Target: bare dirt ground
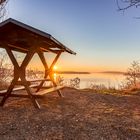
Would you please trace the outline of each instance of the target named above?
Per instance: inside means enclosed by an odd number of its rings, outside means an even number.
[[[47,95],[45,99],[38,99],[38,100],[42,107],[40,110],[35,109],[29,99],[21,98],[12,98],[8,99],[8,100],[3,108],[0,107],[0,140],[53,140],[57,139],[68,140],[140,140],[140,95],[117,95],[102,94],[92,93],[92,91],[87,91],[71,89],[66,88],[62,91],[65,97],[63,98],[58,97],[57,93],[52,93]]]

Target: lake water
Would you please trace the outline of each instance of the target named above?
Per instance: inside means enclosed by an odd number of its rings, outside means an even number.
[[[124,81],[125,77],[123,74],[118,74],[102,73],[92,73],[90,74],[56,74],[56,76],[60,76],[63,77],[64,81],[67,84],[65,85],[69,85],[70,81],[70,79],[73,79],[77,77],[80,78],[80,89],[89,88],[91,84],[100,85],[102,84],[106,86],[107,87],[112,87],[119,88],[119,85]],[[42,74],[41,74],[37,77],[42,77],[43,79],[44,75]]]
[[[103,84],[108,87],[114,87],[118,88],[119,84],[120,84],[124,81],[125,77],[123,74],[116,74],[100,73],[92,73],[90,74],[59,74],[60,76],[64,78],[65,81],[69,82],[71,78],[72,79],[73,79],[77,77],[80,78],[80,87],[81,89],[85,88],[89,88],[91,84],[91,83],[99,85]]]

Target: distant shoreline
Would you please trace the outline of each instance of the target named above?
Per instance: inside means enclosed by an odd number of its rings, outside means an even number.
[[[72,71],[55,71],[56,73],[61,74],[92,74],[89,72],[84,72]]]
[[[86,72],[72,71],[54,71],[55,73],[62,74],[89,74],[96,73],[109,74],[123,74],[121,75],[127,74],[125,72],[115,71],[109,71],[95,72]]]
[[[124,74],[122,75],[126,74],[126,72],[116,71],[104,71],[102,72],[96,72],[99,73],[112,74]]]

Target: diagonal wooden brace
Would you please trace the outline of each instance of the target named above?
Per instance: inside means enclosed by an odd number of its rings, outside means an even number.
[[[32,102],[36,108],[40,108],[39,104],[38,103],[32,94],[31,90],[28,84],[27,83],[25,75],[25,71],[28,64],[32,58],[35,53],[35,49],[31,48],[28,52],[23,61],[20,67],[12,51],[9,47],[5,46],[7,54],[8,54],[14,66],[14,77],[7,91],[7,92],[3,98],[0,104],[2,106],[3,106],[6,100],[7,100],[11,93],[14,87],[18,81],[19,77],[21,80],[22,85],[25,87],[25,88]]]
[[[51,80],[52,81],[54,86],[56,87],[57,85],[52,74],[53,68],[56,63],[62,52],[61,51],[57,53],[57,54],[50,67],[51,68],[49,68],[44,55],[42,51],[40,50],[38,50],[38,54],[44,66],[45,70],[45,74],[44,78],[47,78],[49,76]],[[42,81],[38,87],[36,92],[38,92],[42,87],[45,81]],[[61,94],[60,90],[57,91],[59,96],[62,97],[62,92]]]

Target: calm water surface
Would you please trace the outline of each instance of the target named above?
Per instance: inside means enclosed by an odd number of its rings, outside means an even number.
[[[75,79],[73,78],[79,77],[81,81],[80,83],[80,87],[81,89],[85,88],[89,88],[91,84],[91,83],[96,84],[98,85],[103,84],[108,87],[112,86],[118,88],[118,85],[121,84],[122,81],[124,81],[125,77],[123,74],[114,74],[98,73],[92,73],[90,74],[59,74],[60,76],[64,78],[65,81],[69,82],[71,78],[72,79]]]

